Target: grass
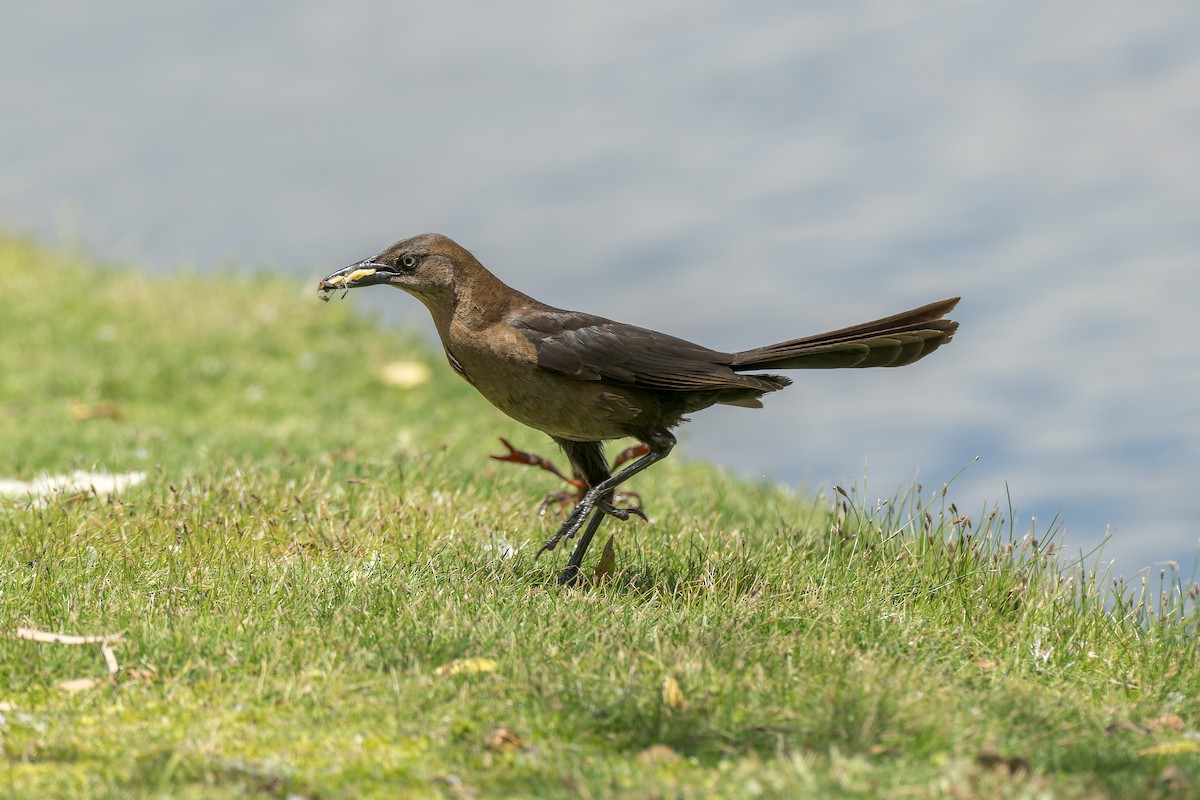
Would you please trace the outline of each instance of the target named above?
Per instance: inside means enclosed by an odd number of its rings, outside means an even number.
[[[961,514],[939,489],[868,503],[854,490],[816,501],[763,483],[737,482],[710,466],[675,457],[636,480],[654,522],[615,524],[616,570],[583,589],[559,590],[552,581],[566,553],[532,557],[555,523],[533,512],[549,476],[487,460],[501,435],[530,450],[547,450],[548,442],[493,411],[418,338],[354,315],[351,303],[322,304],[305,288],[265,275],[155,278],[0,239],[0,478],[31,480],[41,473],[145,472],[146,480],[111,496],[85,490],[36,501],[0,498],[0,795],[16,797],[857,797],[1184,797],[1200,783],[1200,679],[1196,587],[1173,573],[1129,586],[1060,559],[1057,540],[1017,529],[1004,508]],[[100,649],[15,639],[20,627],[76,634],[124,633],[114,650],[121,670],[110,678]],[[396,360],[426,364],[430,379],[404,389],[383,380],[381,369]],[[92,677],[94,687],[70,691],[61,681]]]

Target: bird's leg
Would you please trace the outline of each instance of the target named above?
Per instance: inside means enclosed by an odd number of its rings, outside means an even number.
[[[590,519],[564,569],[557,580],[560,585],[570,585],[578,582],[581,575],[580,569],[584,554],[605,517],[604,513],[595,513]]]
[[[664,430],[655,432],[647,437],[648,452],[619,472],[595,483],[589,482],[589,488],[570,515],[559,529],[543,546],[538,554],[554,549],[560,541],[573,537],[582,527],[585,521],[595,511],[599,511],[589,525],[571,557],[560,581],[565,582],[571,580],[578,567],[589,544],[605,514],[610,514],[626,520],[631,513],[638,513],[645,519],[644,513],[630,509],[618,509],[611,504],[611,495],[619,485],[667,456],[675,444],[675,438],[668,432]],[[568,449],[568,455],[572,456],[572,450]]]
[[[611,467],[614,471],[623,464],[640,457],[647,455],[650,451],[649,446],[643,443],[640,443],[629,447],[620,452],[613,460]],[[635,494],[630,492],[626,492],[626,496],[635,496]]]
[[[605,507],[606,512],[625,521],[631,514],[646,519],[640,494],[632,491],[620,490],[614,490]],[[642,443],[623,449],[613,460],[611,469],[615,470],[623,464],[646,455],[650,452],[649,446]],[[614,503],[625,503],[620,507],[614,507]]]

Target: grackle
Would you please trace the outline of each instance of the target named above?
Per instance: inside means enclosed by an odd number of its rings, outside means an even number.
[[[568,584],[578,579],[584,554],[606,514],[625,520],[631,515],[645,516],[639,508],[621,508],[613,504],[615,488],[668,455],[676,442],[671,432],[689,414],[716,404],[760,408],[762,395],[785,388],[791,380],[762,370],[893,367],[914,363],[951,339],[958,324],[944,318],[960,298],[951,298],[860,325],[734,353],[716,351],[669,335],[589,314],[550,307],[502,283],[469,252],[445,236],[431,233],[397,242],[379,254],[330,274],[317,285],[324,298],[334,291],[374,285],[390,285],[412,294],[429,309],[451,367],[505,414],[552,437],[588,487],[569,516],[538,553],[554,549],[562,541],[583,532],[558,581]],[[602,453],[605,440],[634,437],[648,448],[647,453],[612,475]]]

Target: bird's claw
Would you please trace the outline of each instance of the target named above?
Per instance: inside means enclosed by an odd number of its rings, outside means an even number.
[[[628,520],[631,516],[636,516],[648,522],[648,517],[640,506],[619,507],[602,500],[597,503],[597,507],[605,513],[624,521]]]
[[[538,507],[538,516],[544,516],[552,508],[557,506],[559,515],[563,513],[569,505],[580,500],[585,489],[581,488],[574,491],[547,492]],[[614,502],[613,506],[618,512],[625,510],[645,518],[640,493],[617,489],[614,494]],[[612,514],[622,519],[628,518],[617,513]],[[614,505],[618,503],[624,503],[629,505],[620,506]]]
[[[588,503],[586,494],[576,508],[555,534],[543,544],[535,556],[535,560],[544,553],[555,549],[562,540],[572,538],[582,526],[584,520],[592,508],[592,503]]]
[[[565,490],[557,492],[547,492],[538,506],[537,512],[539,516],[544,516],[550,508],[557,507],[559,514],[563,513],[566,507],[580,498],[580,490],[570,491]]]
[[[648,517],[640,507],[618,507],[602,497],[594,496],[594,491],[588,490],[571,514],[555,534],[543,544],[536,555],[535,559],[545,552],[554,550],[562,540],[574,538],[593,509],[625,521],[634,515],[648,522]]]
[[[551,473],[578,488],[582,488],[582,482],[571,479],[564,474],[550,461],[544,457],[522,451],[516,448],[505,438],[499,437],[500,442],[510,451],[503,455],[491,455],[491,459],[499,461],[535,466]]]

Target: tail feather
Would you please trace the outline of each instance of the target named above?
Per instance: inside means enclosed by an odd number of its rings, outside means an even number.
[[[954,297],[877,320],[825,333],[757,348],[733,354],[731,366],[736,372],[763,369],[800,369],[890,367],[907,365],[922,358],[950,340],[958,327],[958,323],[942,318],[958,304],[959,298]]]

